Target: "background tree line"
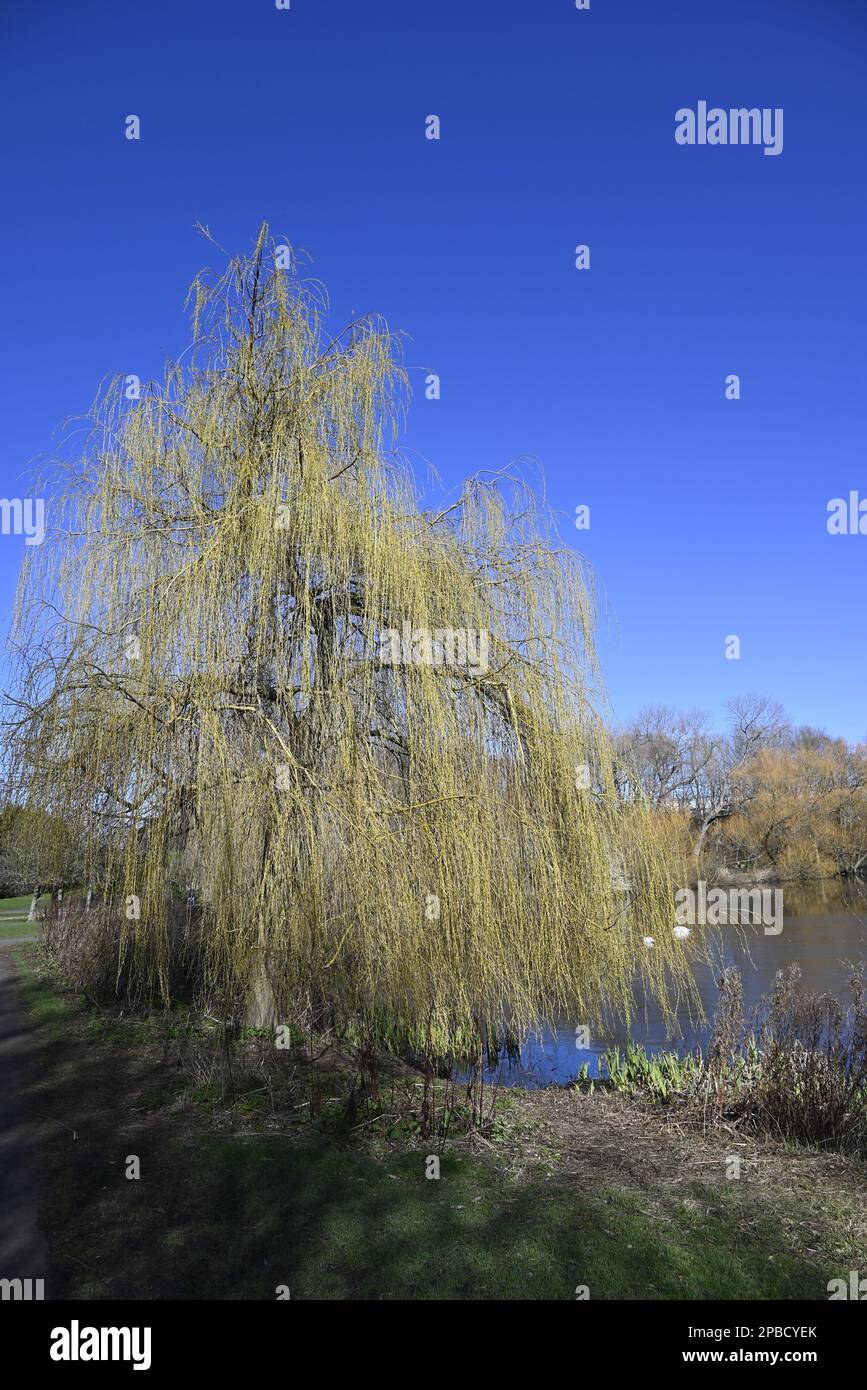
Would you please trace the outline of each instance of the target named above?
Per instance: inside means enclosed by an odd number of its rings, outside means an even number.
[[[867,743],[853,744],[812,727],[794,727],[779,704],[769,699],[751,694],[728,703],[728,728],[715,733],[705,712],[678,713],[665,707],[650,706],[617,734],[617,782],[620,795],[629,800],[642,793],[657,810],[678,814],[698,871],[718,875],[762,872],[781,879],[853,876],[867,872]]]

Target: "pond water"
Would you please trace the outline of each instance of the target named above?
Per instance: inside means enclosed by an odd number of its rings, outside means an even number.
[[[719,928],[712,964],[699,964],[695,975],[707,1021],[703,1023],[684,1017],[678,1019],[679,1035],[671,1036],[654,1004],[638,998],[631,1026],[613,1021],[597,1036],[590,1037],[588,1046],[576,1046],[576,1021],[564,1019],[554,1031],[548,1030],[525,1046],[517,1063],[504,1063],[488,1074],[491,1080],[499,1079],[500,1084],[530,1087],[568,1083],[587,1062],[590,1076],[599,1076],[599,1057],[616,1044],[622,1051],[630,1039],[650,1050],[671,1049],[681,1052],[706,1045],[718,1000],[718,980],[722,967],[738,966],[744,984],[744,1012],[747,1017],[772,985],[777,972],[797,962],[801,970],[801,986],[804,990],[832,993],[846,1006],[851,966],[867,961],[867,885],[860,883],[835,883],[816,885],[807,890],[783,887],[783,931],[778,935],[765,935],[761,927]]]

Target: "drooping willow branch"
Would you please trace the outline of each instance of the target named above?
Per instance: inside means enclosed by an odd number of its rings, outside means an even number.
[[[173,888],[193,880],[201,910],[207,993],[262,999],[263,971],[272,1012],[302,997],[327,997],[339,1015],[447,1049],[474,1018],[517,1034],[560,1013],[596,1021],[607,1004],[628,1012],[636,978],[667,1007],[671,991],[691,991],[683,944],[671,937],[674,871],[663,828],[638,801],[626,808],[615,795],[611,747],[598,709],[591,587],[580,557],[562,547],[533,492],[516,474],[470,479],[458,502],[433,512],[420,507],[412,476],[394,450],[407,394],[397,343],[378,320],[363,320],[325,341],[321,290],[300,280],[263,228],[252,257],[233,259],[223,275],[202,274],[194,285],[191,351],[132,402],[118,379],[99,396],[87,448],[49,508],[51,533],[22,576],[15,634],[22,655],[14,714],[16,795],[50,812],[81,840],[87,875],[107,894],[137,895],[142,915],[125,926],[137,967],[166,991],[167,914]],[[485,663],[439,661],[415,634],[485,634]],[[383,632],[409,630],[411,649],[384,661]],[[629,914],[611,872],[612,855],[628,868]],[[593,770],[589,792],[575,783],[578,765]]]

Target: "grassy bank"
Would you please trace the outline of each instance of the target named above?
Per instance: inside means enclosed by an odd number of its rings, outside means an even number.
[[[206,1074],[180,1064],[176,1035],[187,1035],[187,1022],[118,1017],[66,991],[40,967],[36,947],[18,947],[26,1003],[40,1043],[40,1071],[27,1099],[39,1133],[44,1225],[53,1263],[52,1296],[72,1298],[274,1298],[281,1284],[301,1299],[575,1299],[577,1286],[588,1286],[591,1299],[824,1299],[828,1279],[864,1265],[864,1168],[842,1159],[774,1151],[745,1153],[745,1175],[736,1183],[724,1179],[725,1146],[670,1131],[667,1121],[618,1096],[556,1091],[502,1096],[485,1131],[444,1146],[438,1181],[424,1177],[428,1145],[391,1114],[384,1125],[347,1105],[345,1081],[333,1068],[320,1073],[319,1102],[274,1107],[272,1094],[252,1076],[228,1095]],[[125,1177],[129,1155],[140,1158],[141,1178]],[[419,1080],[410,1072],[398,1081],[412,1089]]]
[[[0,940],[29,936],[36,937],[38,924],[27,920],[31,905],[31,894],[14,897],[0,898]],[[47,894],[40,897],[39,906],[45,908],[50,900]]]
[[[37,924],[28,922],[25,916],[20,918],[12,918],[0,919],[0,940],[16,939],[24,937],[31,937],[35,940],[37,936]]]

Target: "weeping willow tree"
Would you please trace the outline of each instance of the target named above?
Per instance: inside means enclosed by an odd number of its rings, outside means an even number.
[[[426,508],[396,444],[408,393],[398,345],[379,320],[364,319],[332,338],[324,331],[325,296],[262,228],[253,254],[198,276],[190,291],[192,342],[184,357],[132,402],[121,378],[104,387],[93,408],[91,433],[49,500],[49,538],[28,553],[17,612],[16,783],[25,802],[51,811],[85,847],[86,876],[123,919],[121,951],[146,986],[168,994],[171,902],[184,881],[195,886],[206,994],[245,1006],[248,1019],[265,1023],[324,1002],[337,1018],[444,1053],[474,1029],[516,1035],[564,1013],[593,1022],[610,1006],[628,1015],[637,982],[666,1009],[692,992],[685,944],[672,936],[673,865],[660,818],[617,799],[610,744],[600,715],[590,580],[578,555],[560,544],[549,516],[520,475],[471,479],[452,503]]]

